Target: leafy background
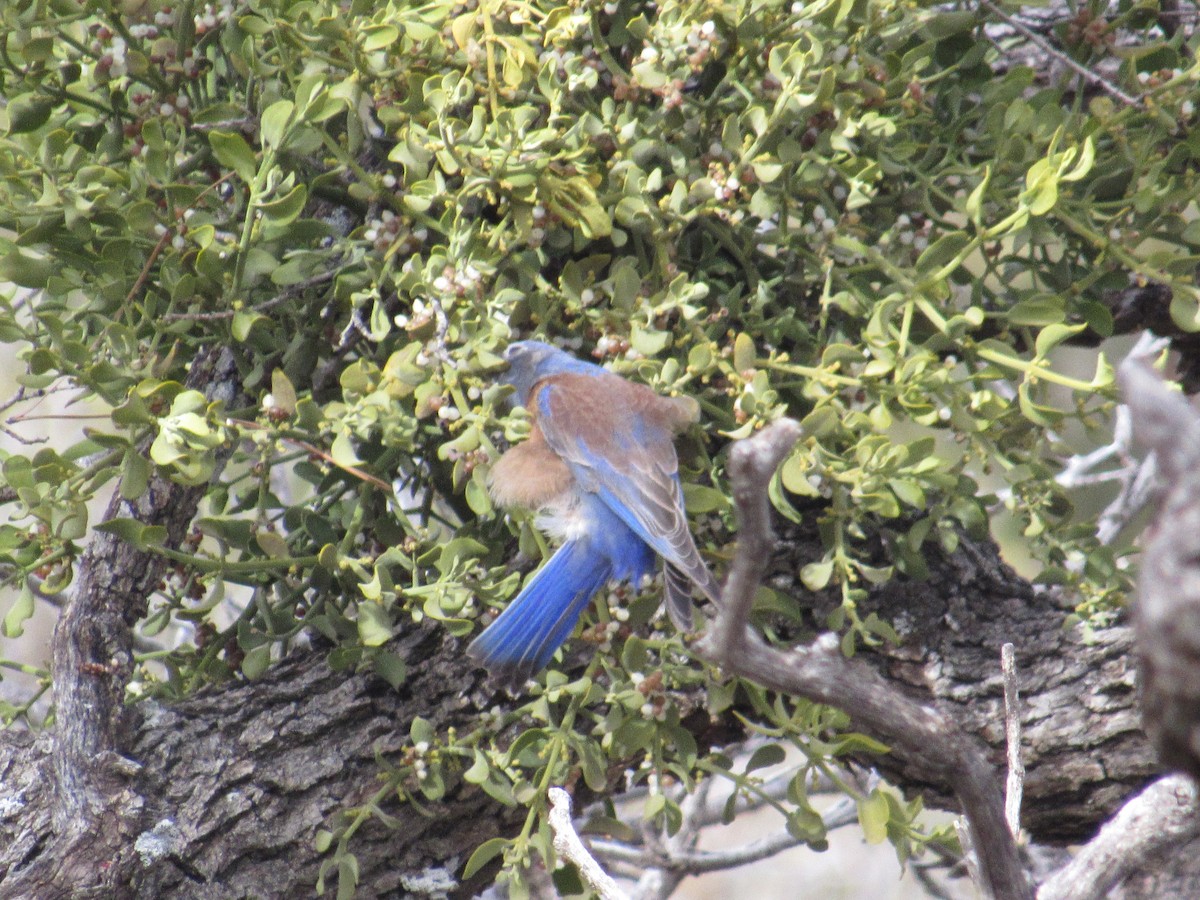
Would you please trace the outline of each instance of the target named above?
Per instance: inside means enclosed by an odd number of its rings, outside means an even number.
[[[728,444],[785,413],[804,421],[805,438],[781,470],[771,497],[782,516],[818,520],[826,552],[798,574],[809,591],[826,591],[846,650],[895,637],[894,623],[856,612],[866,584],[924,574],[923,549],[992,530],[1016,535],[1025,570],[1070,590],[1083,622],[1104,621],[1129,588],[1125,545],[1102,542],[1056,477],[1066,456],[1107,441],[1113,374],[1103,354],[1071,351],[1087,369],[1062,365],[1066,344],[1094,346],[1114,333],[1110,294],[1141,284],[1168,286],[1174,327],[1198,329],[1194,49],[1132,5],[1107,18],[1084,6],[1061,35],[1077,62],[1107,66],[1115,94],[1069,75],[1053,83],[1023,64],[996,65],[1004,50],[975,10],[882,2],[336,2],[103,3],[41,0],[0,10],[0,277],[13,285],[0,308],[0,337],[23,367],[7,430],[20,438],[31,404],[56,393],[98,409],[80,441],[5,451],[0,552],[15,591],[1,612],[10,639],[54,610],[38,599],[67,589],[89,528],[153,547],[163,536],[130,520],[97,522],[94,500],[114,488],[136,498],[156,465],[207,490],[203,517],[184,547],[159,550],[178,564],[138,626],[142,653],[130,697],[179,697],[210,681],[258,676],[292,644],[314,639],[336,667],[369,666],[394,687],[405,681],[405,663],[387,644],[407,623],[431,619],[465,639],[518,590],[524,571],[548,550],[527,516],[498,516],[485,490],[489,462],[528,429],[492,381],[508,341],[537,334],[657,389],[699,399],[704,423],[680,443],[696,537],[718,572],[729,557],[733,530],[723,471]],[[826,840],[804,785],[840,754],[871,746],[832,711],[779,699],[701,668],[657,615],[657,594],[616,589],[564,662],[476,734],[436,734],[422,719],[411,723],[412,752],[390,763],[380,796],[437,799],[450,769],[530,813],[522,833],[481,847],[470,866],[504,853],[511,881],[533,850],[550,857],[541,790],[571,768],[601,788],[609,761],[641,757],[633,783],[719,774],[752,792],[755,768],[781,760],[776,743],[748,767],[694,744],[675,691],[702,684],[711,716],[726,714],[737,696],[765,732],[802,754],[785,814],[794,833],[817,848]],[[869,839],[891,838],[902,859],[949,835],[917,824],[918,807],[882,788],[856,798]],[[184,385],[190,361],[214,347],[234,348],[247,401],[229,408]],[[344,886],[354,884],[353,835],[375,803],[348,810],[317,837]],[[48,674],[36,665],[7,661],[39,685],[0,706],[6,721],[42,726]],[[803,600],[764,589],[760,619],[782,641],[804,633]],[[670,825],[680,810],[654,790],[645,814]],[[492,737],[517,721],[534,723],[504,747]]]

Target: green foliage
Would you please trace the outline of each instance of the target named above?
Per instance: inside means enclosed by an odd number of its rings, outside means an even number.
[[[1170,285],[1176,324],[1200,329],[1193,50],[1174,41],[1125,55],[1118,79],[1145,104],[1080,99],[1077,83],[1040,85],[1026,67],[988,68],[996,53],[974,12],[889,3],[511,2],[492,3],[254,0],[197,6],[135,2],[6,4],[0,26],[0,277],[15,286],[0,303],[0,337],[24,363],[23,398],[69,389],[109,410],[74,447],[7,456],[2,467],[10,517],[0,528],[0,556],[17,584],[37,573],[67,587],[88,523],[88,502],[118,474],[123,497],[136,499],[155,470],[207,490],[203,518],[181,551],[159,550],[179,564],[140,626],[147,637],[183,624],[178,647],[146,655],[131,694],[183,695],[204,681],[257,676],[302,629],[326,636],[337,668],[370,665],[396,687],[407,673],[387,641],[411,622],[432,619],[462,637],[520,587],[512,555],[545,550],[527,517],[499,518],[486,493],[487,466],[528,421],[503,412],[493,376],[508,340],[533,333],[558,340],[662,391],[699,399],[705,425],[682,444],[689,506],[716,562],[730,509],[724,491],[724,446],[785,413],[804,420],[805,436],[771,490],[783,516],[818,516],[827,552],[799,573],[807,589],[837,589],[846,647],[895,637],[888,622],[857,614],[867,585],[926,574],[925,553],[1014,516],[1046,580],[1069,585],[1089,615],[1114,607],[1127,584],[1119,550],[1101,547],[1054,477],[1064,456],[1103,437],[1113,373],[1101,355],[1084,377],[1064,370],[1063,342],[1112,333],[1103,293],[1137,279]],[[575,772],[599,790],[610,762],[642,758],[636,782],[716,774],[754,792],[757,777],[701,750],[680,722],[676,691],[703,684],[714,715],[728,714],[736,696],[755,726],[800,749],[806,760],[784,812],[798,837],[821,847],[825,830],[804,797],[805,778],[837,750],[838,715],[709,679],[675,636],[657,631],[652,596],[590,631],[599,654],[580,678],[550,670],[525,705],[472,736],[418,735],[381,795],[317,837],[344,896],[358,880],[349,838],[389,795],[435,801],[452,775],[531,811],[520,836],[480,847],[469,868],[503,853],[516,880],[531,850],[553,857],[542,814],[546,787]],[[182,386],[193,357],[212,345],[234,346],[250,409],[230,409]],[[859,801],[864,830],[915,853],[914,810],[879,791]],[[143,547],[160,547],[163,535],[124,519],[92,525]],[[16,635],[36,609],[28,590],[3,615],[4,634]],[[645,813],[669,830],[680,820],[676,802],[655,791]],[[797,601],[767,590],[763,606],[786,615]],[[491,740],[505,726],[532,721],[506,748]],[[394,500],[367,476],[402,485]],[[1080,59],[1109,51],[1080,42]]]

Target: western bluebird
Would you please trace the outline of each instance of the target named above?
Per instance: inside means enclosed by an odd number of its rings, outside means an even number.
[[[520,680],[541,670],[570,633],[588,602],[610,579],[630,579],[635,585],[651,572],[656,555],[664,559],[664,592],[670,617],[681,631],[692,627],[691,584],[715,602],[719,594],[718,585],[699,554],[686,522],[673,437],[698,419],[698,404],[690,398],[667,398],[539,341],[513,343],[504,354],[511,367],[501,380],[515,387],[515,401],[529,410],[533,424],[529,440],[508,450],[491,469],[488,487],[497,505],[542,510],[537,525],[564,543],[501,615],[471,644],[468,653],[489,668]]]

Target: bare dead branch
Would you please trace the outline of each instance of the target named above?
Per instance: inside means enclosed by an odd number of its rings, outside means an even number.
[[[651,868],[667,868],[689,876],[739,867],[769,858],[800,845],[802,841],[782,830],[728,849],[695,851],[672,855],[666,860],[644,850],[610,841],[592,841],[592,849],[598,856],[640,870]],[[821,816],[826,831],[832,831],[858,822],[857,805],[850,798],[843,798]]]
[[[604,900],[627,900],[625,894],[588,851],[575,831],[571,818],[571,796],[561,787],[551,787],[548,792],[551,805],[549,823],[554,833],[553,843],[556,851],[564,858],[574,864],[587,884]]]
[[[979,885],[983,884],[983,876],[980,870],[979,859],[975,849],[974,842],[969,824],[964,817],[960,816],[954,820],[954,828],[963,852],[963,862],[972,883]]]
[[[1167,388],[1159,376],[1142,362],[1130,359],[1120,366],[1119,379],[1133,418],[1135,434],[1154,453],[1166,490],[1145,548],[1134,614],[1143,697],[1142,721],[1164,764],[1200,777],[1200,683],[1194,675],[1200,667],[1200,477],[1200,418],[1182,395]]]
[[[1008,14],[988,0],[980,0],[980,7],[1005,23],[1045,54],[1082,77],[1086,82],[1098,88],[1128,106],[1141,106],[1143,102],[1141,98],[1133,97],[1095,71],[1089,69],[1053,46],[1043,37],[1016,18]]]
[[[1015,666],[1015,649],[1013,643],[1005,643],[1001,651],[1001,668],[1004,685],[1005,725],[1008,772],[1005,796],[1005,814],[1010,832],[1016,840],[1020,841],[1020,813],[1025,773],[1021,752],[1021,729],[1019,696]]]
[[[1182,847],[1200,834],[1200,795],[1194,782],[1186,776],[1175,775],[1163,778],[1147,787],[1127,803],[1075,857],[1044,884],[1037,894],[1037,900],[1103,900],[1114,887],[1136,872],[1145,870],[1148,861],[1172,848]]]
[[[952,786],[968,820],[980,861],[982,888],[989,896],[1025,900],[1034,894],[1005,821],[1001,796],[994,774],[979,748],[934,707],[919,703],[896,690],[862,660],[845,658],[835,635],[824,635],[808,646],[785,651],[768,646],[747,624],[749,611],[768,564],[774,541],[767,498],[770,478],[801,432],[797,423],[784,418],[732,448],[729,467],[733,494],[739,516],[739,542],[715,622],[697,646],[701,655],[730,672],[772,689],[840,708],[850,715],[856,726],[889,742],[893,753],[915,761]]]

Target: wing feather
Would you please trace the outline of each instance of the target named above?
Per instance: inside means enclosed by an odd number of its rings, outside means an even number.
[[[653,549],[713,601],[718,599],[717,583],[701,557],[688,527],[672,437],[679,427],[680,404],[605,371],[601,374],[559,374],[544,379],[533,387],[531,406],[546,443],[567,465],[582,489],[596,493],[604,503]]]

